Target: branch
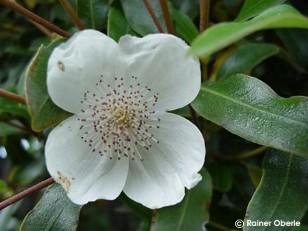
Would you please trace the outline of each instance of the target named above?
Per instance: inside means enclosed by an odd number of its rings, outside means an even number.
[[[22,104],[26,104],[26,102],[25,98],[16,94],[5,90],[0,88],[0,97],[8,98],[9,99],[17,102]]]
[[[54,181],[51,177],[47,179],[25,190],[5,200],[0,203],[0,210],[1,210],[7,207],[12,204],[17,202],[22,199],[23,199],[33,193],[37,191],[54,183]]]
[[[70,16],[75,25],[81,30],[82,30],[86,29],[83,23],[79,17],[76,13],[75,11],[67,0],[59,0],[61,4],[66,11]]]
[[[32,21],[33,21],[58,34],[64,37],[69,37],[72,35],[71,34],[67,32],[56,26],[50,22],[41,17],[37,15],[25,8],[13,1],[9,0],[0,0],[0,4],[1,4],[6,7],[9,8],[25,17]]]
[[[165,0],[160,0],[160,5],[163,15],[167,30],[169,34],[175,34],[175,33],[171,19],[168,8],[167,1]]]
[[[150,0],[144,0],[144,3],[154,23],[160,33],[164,33],[163,29],[160,23],[158,18],[157,17],[151,4],[149,1]]]

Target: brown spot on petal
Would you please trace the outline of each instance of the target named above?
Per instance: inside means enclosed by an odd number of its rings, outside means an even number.
[[[64,72],[65,70],[65,66],[63,62],[59,60],[57,63],[58,67],[60,70],[60,71]]]

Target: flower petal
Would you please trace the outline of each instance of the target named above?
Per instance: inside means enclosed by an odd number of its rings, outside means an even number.
[[[98,199],[115,199],[121,192],[124,186],[126,180],[128,169],[128,158],[122,158],[119,160],[116,158],[109,159],[109,155],[100,156],[98,153],[92,152],[90,147],[81,140],[80,135],[80,124],[76,117],[74,116],[64,121],[54,129],[51,132],[48,137],[45,149],[47,168],[52,177],[65,188],[70,199],[75,203],[80,204],[84,204],[90,201],[94,201]]]
[[[116,63],[116,59],[118,47],[116,42],[102,33],[94,30],[85,30],[75,34],[66,42],[55,48],[49,59],[48,65],[47,84],[49,94],[53,102],[65,110],[75,114],[79,112],[82,106],[80,102],[84,93],[89,90],[91,91],[99,80],[101,75],[103,75],[110,79],[114,78]]]
[[[148,151],[140,150],[143,161],[138,160],[130,162],[128,177],[123,191],[132,199],[139,202],[148,207],[153,208],[157,208],[174,204],[178,202],[183,198],[184,192],[184,187],[192,188],[202,179],[198,172],[202,167],[205,159],[205,147],[202,135],[196,126],[187,120],[179,116],[168,113],[164,113],[159,116],[160,119],[159,128],[151,131],[155,138],[159,140],[159,143],[153,143],[151,148]]]
[[[162,34],[153,34],[140,38],[128,35],[121,37],[119,44],[120,52],[123,64],[121,65],[127,65],[126,73],[121,74],[127,77],[136,76],[142,85],[151,88],[152,94],[159,93],[159,99],[155,107],[158,110],[168,111],[182,107],[190,103],[197,95],[200,88],[201,78],[200,65],[198,60],[187,55],[188,45],[181,39],[172,35]]]

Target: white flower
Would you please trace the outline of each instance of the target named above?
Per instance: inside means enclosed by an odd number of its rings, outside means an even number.
[[[66,42],[55,48],[48,62],[47,86],[50,96],[55,104],[74,115],[64,121],[51,131],[48,137],[45,150],[47,167],[52,177],[65,188],[70,199],[77,204],[82,204],[99,199],[114,199],[123,191],[130,198],[150,208],[157,208],[181,202],[185,192],[185,187],[189,189],[193,187],[202,179],[198,172],[203,165],[205,154],[204,140],[198,129],[189,121],[177,115],[165,112],[188,105],[196,96],[200,88],[200,69],[198,61],[186,55],[188,47],[182,40],[174,36],[165,34],[154,34],[139,38],[127,35],[117,43],[102,33],[92,30],[85,30],[76,34]]]

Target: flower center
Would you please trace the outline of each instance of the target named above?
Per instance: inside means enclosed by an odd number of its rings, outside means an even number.
[[[133,159],[137,156],[142,160],[144,160],[140,153],[140,147],[149,150],[153,142],[160,143],[153,135],[153,129],[159,129],[160,118],[155,115],[156,113],[154,109],[158,99],[158,93],[153,94],[150,88],[146,86],[142,87],[137,77],[132,76],[128,81],[123,78],[114,78],[114,87],[106,83],[102,74],[101,78],[94,89],[95,92],[86,91],[83,96],[81,103],[84,107],[78,115],[78,119],[82,124],[80,127],[80,138],[92,148],[92,152],[96,152],[102,155],[107,154],[111,160],[115,154],[119,160],[123,156]]]

